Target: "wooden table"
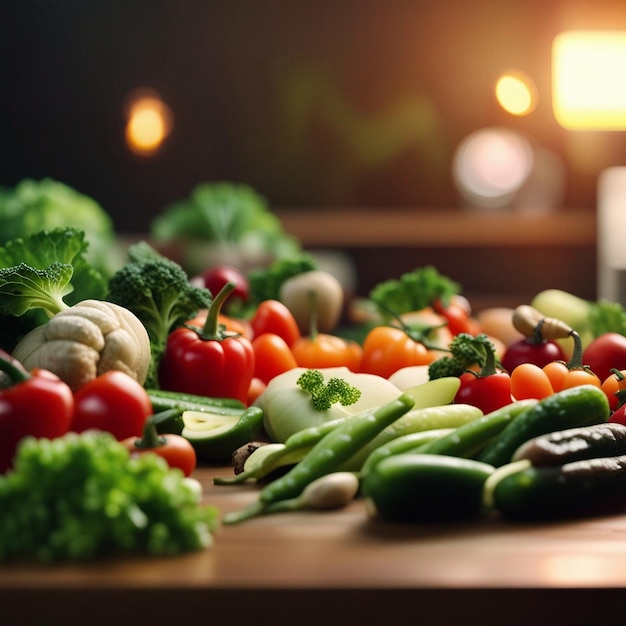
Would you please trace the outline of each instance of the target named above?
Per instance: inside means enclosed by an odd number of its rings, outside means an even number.
[[[112,559],[86,565],[37,566],[16,564],[0,566],[0,625],[38,624],[42,625],[159,624],[233,625],[254,623],[299,626],[326,624],[502,624],[624,624],[626,593],[626,515],[543,525],[517,525],[495,518],[469,525],[424,527],[393,524],[369,519],[363,502],[356,501],[344,511],[280,514],[218,529],[211,549],[172,559]],[[244,506],[255,498],[255,485],[213,486],[212,477],[229,473],[231,469],[203,467],[195,474],[203,485],[206,501],[217,506],[222,513]]]

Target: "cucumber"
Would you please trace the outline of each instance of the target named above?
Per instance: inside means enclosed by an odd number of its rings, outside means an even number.
[[[485,482],[495,469],[491,466],[474,460],[451,456],[407,453],[391,456],[381,460],[373,466],[362,481],[361,490],[371,515],[395,522],[418,523],[458,522],[478,517],[484,510],[482,495]]]
[[[516,521],[545,521],[572,518],[623,511],[626,507],[626,454],[615,457],[603,457],[577,461],[560,466],[540,467],[527,466],[518,471],[510,472],[507,465],[497,469],[492,476],[488,485],[492,506],[505,518]],[[521,466],[526,461],[518,461]]]
[[[610,414],[609,402],[604,392],[599,388],[592,385],[581,385],[558,392],[542,400],[515,419],[476,456],[477,460],[497,467],[510,463],[516,450],[529,439],[552,432],[606,422]]]
[[[216,398],[185,393],[158,389],[147,389],[154,413],[157,413],[169,409],[179,409],[182,411],[209,411],[213,413],[220,413],[224,415],[235,415],[239,414],[247,407],[238,400],[233,398]]]
[[[263,412],[261,408],[256,406],[251,406],[235,415],[225,415],[220,413],[205,411],[187,411],[182,415],[184,426],[181,433],[193,446],[199,459],[214,462],[231,460],[233,452],[243,445],[260,437],[263,432]]]

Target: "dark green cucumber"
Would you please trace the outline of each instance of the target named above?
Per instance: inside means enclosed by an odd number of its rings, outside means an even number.
[[[608,399],[601,389],[592,385],[582,385],[567,389],[549,396],[524,412],[514,420],[477,455],[477,460],[499,467],[510,462],[515,452],[523,443],[535,437],[556,431],[606,422],[610,414]]]
[[[529,460],[533,466],[557,466],[576,461],[599,457],[626,455],[626,425],[608,422],[584,427],[572,428],[543,435],[529,440],[517,449],[513,456],[512,461],[525,459]]]
[[[621,456],[596,458],[573,462],[554,467],[538,467],[528,466],[511,473],[506,466],[493,473],[492,478],[495,484],[490,485],[490,496],[493,507],[508,519],[519,521],[543,521],[572,518],[621,511],[626,508],[626,454]],[[504,477],[498,478],[498,472],[502,472]],[[511,466],[524,464],[523,460]]]
[[[156,389],[147,389],[154,413],[160,412],[169,409],[179,409],[182,411],[209,411],[226,415],[235,415],[242,412],[246,406],[238,400],[233,398],[216,398],[171,391]]]
[[[492,466],[474,460],[451,456],[407,453],[395,455],[382,459],[369,470],[361,485],[361,490],[371,513],[389,521],[412,523],[455,522],[478,517],[484,509],[482,496],[484,484],[494,470]]]
[[[512,421],[520,416],[526,411],[537,404],[537,400],[528,399],[512,403],[456,428],[453,432],[429,443],[420,448],[419,452],[423,453],[467,457],[477,454],[495,437],[501,433]]]

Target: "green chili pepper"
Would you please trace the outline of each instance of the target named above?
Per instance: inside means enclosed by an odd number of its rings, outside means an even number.
[[[261,492],[258,501],[243,509],[226,514],[223,519],[223,524],[234,524],[263,513],[265,508],[275,502],[297,497],[309,483],[318,478],[334,471],[385,428],[406,413],[414,405],[414,399],[402,393],[399,397],[373,410],[355,415],[332,430],[315,445],[300,462],[287,473],[269,484]]]

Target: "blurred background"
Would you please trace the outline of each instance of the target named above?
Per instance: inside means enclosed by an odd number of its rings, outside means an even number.
[[[25,178],[54,178],[95,199],[110,214],[119,233],[144,233],[166,205],[185,197],[202,181],[230,181],[251,185],[283,216],[292,210],[319,211],[321,221],[327,208],[354,207],[385,217],[381,208],[395,207],[409,216],[458,213],[472,209],[558,213],[571,220],[596,216],[598,178],[603,170],[626,162],[626,144],[619,119],[608,124],[579,123],[556,108],[555,40],[567,31],[626,31],[626,4],[621,0],[238,0],[228,2],[208,0],[63,0],[0,0],[0,186],[13,186]],[[439,231],[410,242],[334,241],[333,248],[348,248],[358,267],[361,292],[377,279],[429,261],[468,284],[470,291],[517,296],[557,281],[589,298],[597,293],[595,232],[592,228],[570,242],[514,243],[519,255],[486,248],[479,240],[455,242],[456,257]],[[619,71],[608,79],[613,85],[625,81]],[[468,233],[480,232],[483,226],[473,227],[461,224]],[[520,264],[532,269],[526,284]],[[510,275],[520,282],[511,295]],[[557,265],[558,274],[546,273],[546,267]],[[436,226],[445,230],[450,220]]]

